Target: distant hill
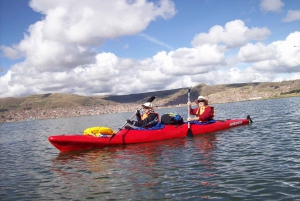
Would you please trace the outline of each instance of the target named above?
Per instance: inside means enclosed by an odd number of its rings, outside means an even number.
[[[127,103],[142,102],[147,101],[148,98],[152,96],[155,96],[160,99],[166,99],[170,96],[174,96],[173,95],[177,96],[182,93],[184,93],[185,90],[187,90],[187,88],[180,88],[178,89],[166,90],[162,91],[158,91],[143,93],[136,94],[120,95],[115,95],[103,97],[104,100],[117,102],[118,103]]]
[[[10,110],[28,110],[40,108],[44,109],[59,108],[93,107],[98,105],[102,105],[140,103],[145,102],[149,97],[153,96],[157,97],[154,102],[155,105],[160,106],[175,106],[179,104],[185,104],[187,101],[187,92],[188,88],[178,88],[180,89],[166,90],[135,94],[123,95],[99,96],[82,96],[74,94],[63,94],[53,93],[37,95],[33,95],[25,97],[15,98],[11,97],[7,98],[0,98],[0,114]],[[267,82],[247,83],[233,84],[215,85],[211,86],[204,84],[200,84],[193,87],[191,91],[191,100],[195,100],[199,94],[208,97],[211,104],[216,103],[220,103],[261,99],[265,99],[292,96],[300,96],[300,80],[292,80],[294,81],[274,82]]]
[[[300,80],[292,80],[294,81],[274,82],[266,82],[244,83],[231,84],[215,85],[211,86],[204,84],[200,84],[193,87],[191,91],[191,100],[195,100],[200,94],[207,97],[211,103],[220,103],[250,100],[276,98],[292,96],[300,96]],[[188,88],[180,88],[178,89],[169,90],[150,92],[146,93],[104,97],[103,99],[109,101],[113,101],[119,103],[125,103],[142,102],[151,96],[157,96],[156,102],[159,102],[159,105],[164,106],[169,106],[181,104],[185,104],[187,101],[187,92]]]

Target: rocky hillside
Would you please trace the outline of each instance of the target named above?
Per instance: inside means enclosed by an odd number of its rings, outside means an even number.
[[[113,96],[83,96],[72,94],[50,94],[34,95],[18,98],[0,98],[0,122],[9,121],[19,121],[29,119],[37,119],[52,118],[87,115],[97,115],[107,113],[111,113],[129,111],[133,111],[142,103],[146,101],[149,97],[154,96],[158,97],[154,100],[154,105],[158,107],[176,106],[187,103],[187,92],[188,88],[179,88],[181,89],[167,90],[136,94]],[[253,83],[231,84],[209,86],[204,84],[200,84],[193,87],[191,91],[191,100],[195,100],[199,94],[208,97],[210,104],[261,99],[277,98],[291,96],[300,96],[300,80],[294,80],[292,81],[261,83]]]

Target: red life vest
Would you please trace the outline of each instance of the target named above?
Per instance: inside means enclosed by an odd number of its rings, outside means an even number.
[[[213,107],[206,105],[207,106],[203,106],[199,107],[196,113],[196,117],[199,117],[199,121],[208,121],[212,119],[213,119],[214,115],[214,107]]]

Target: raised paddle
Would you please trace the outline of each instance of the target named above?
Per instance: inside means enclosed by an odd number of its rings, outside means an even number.
[[[188,130],[186,136],[189,137],[193,137],[193,133],[190,127],[190,106],[188,103]],[[188,102],[190,102],[190,91],[192,87],[188,89]]]
[[[113,134],[110,139],[109,142],[113,139],[116,134],[127,125],[127,120],[126,123],[120,128],[119,129],[116,133]],[[153,96],[149,98],[147,102],[150,102],[151,103],[156,97],[157,96]],[[129,120],[131,120],[136,114],[135,112],[130,118]],[[140,111],[142,109],[141,107]]]

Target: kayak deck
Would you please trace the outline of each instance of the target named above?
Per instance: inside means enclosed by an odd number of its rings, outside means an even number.
[[[91,149],[96,148],[101,148],[111,146],[125,145],[128,144],[141,143],[157,141],[186,137],[188,129],[188,125],[189,124],[185,123],[181,125],[165,125],[164,128],[156,130],[143,130],[125,129],[121,129],[110,141],[111,135],[105,135],[100,137],[90,136],[92,135],[74,134],[62,135],[50,136],[48,139],[52,145],[62,152],[77,150]],[[231,128],[232,127],[249,124],[251,122],[251,118],[246,118],[244,119],[240,119],[226,120],[222,121],[218,120],[214,123],[208,124],[190,124],[190,128],[194,135],[198,135],[212,132]]]

